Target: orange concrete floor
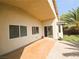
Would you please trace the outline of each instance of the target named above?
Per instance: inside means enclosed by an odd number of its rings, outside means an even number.
[[[46,58],[48,55],[51,49],[52,47],[53,49],[54,44],[54,40],[49,38],[46,38],[42,39],[26,47],[25,47],[20,59],[46,59]]]

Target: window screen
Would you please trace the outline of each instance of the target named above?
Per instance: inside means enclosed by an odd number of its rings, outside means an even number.
[[[20,36],[27,36],[27,27],[25,26],[20,26]]]
[[[19,37],[19,26],[17,25],[9,25],[9,27],[10,39]]]
[[[32,27],[32,34],[38,34],[39,32],[39,27]]]

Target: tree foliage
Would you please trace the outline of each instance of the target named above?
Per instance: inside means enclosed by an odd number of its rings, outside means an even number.
[[[77,28],[79,25],[79,6],[78,8],[70,10],[66,13],[64,15],[63,13],[61,17],[60,15],[60,20],[62,20],[68,23],[69,24],[76,24]]]

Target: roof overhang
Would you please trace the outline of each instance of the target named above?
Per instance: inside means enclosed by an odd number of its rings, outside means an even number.
[[[57,25],[64,25],[67,24],[63,21],[59,20],[57,23]]]
[[[27,12],[34,17],[42,21],[47,20],[53,19],[55,17],[53,11],[50,6],[48,2],[48,0],[0,0],[0,2],[12,5],[22,9]]]

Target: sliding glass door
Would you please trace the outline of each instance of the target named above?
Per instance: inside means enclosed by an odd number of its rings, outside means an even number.
[[[44,29],[44,33],[45,37],[51,37],[52,39],[53,35],[53,27],[51,26],[45,26]]]

